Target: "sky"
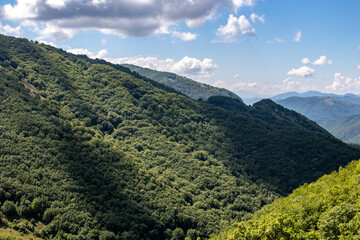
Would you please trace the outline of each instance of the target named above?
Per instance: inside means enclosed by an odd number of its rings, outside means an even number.
[[[360,94],[360,1],[354,0],[178,0],[0,0],[0,33],[7,35],[27,38],[55,46],[76,54],[85,54],[92,58],[101,58],[114,63],[128,63],[157,70],[173,72],[210,85],[229,89],[242,97],[268,97],[278,94],[291,91],[303,92],[311,90],[341,94],[349,93]]]

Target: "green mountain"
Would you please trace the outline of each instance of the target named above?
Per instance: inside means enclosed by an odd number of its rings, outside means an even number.
[[[322,126],[328,130],[331,134],[345,142],[352,143],[360,143],[360,115],[353,115],[348,117],[337,119],[332,119],[324,121],[319,122],[321,126]]]
[[[180,92],[191,98],[196,100],[200,99],[205,100],[212,96],[225,96],[241,100],[241,98],[234,93],[226,89],[214,87],[203,83],[198,82],[182,76],[173,73],[167,72],[163,72],[137,66],[129,64],[124,64],[122,65],[137,73],[144,77],[148,78],[172,88],[179,92]]]
[[[163,85],[132,72],[125,67],[70,54],[60,49],[30,41],[0,35],[0,238],[14,231],[29,238],[54,239],[182,239],[186,236],[193,240],[198,236],[203,239],[234,221],[239,221],[249,214],[306,182],[310,182],[360,156],[360,150],[347,145],[336,139],[296,113],[285,110],[272,102],[266,102],[257,109],[253,110],[238,101],[225,108],[220,106],[222,101],[205,102],[193,100]]]
[[[285,107],[293,110],[302,114],[310,119],[314,121],[322,121],[331,119],[340,118],[346,117],[351,115],[360,114],[360,105],[348,101],[344,101],[340,97],[340,100],[336,98],[332,97],[321,97],[305,97],[307,98],[299,97],[292,97],[277,101],[277,103]]]
[[[292,194],[285,198],[276,200],[271,204],[256,212],[252,218],[246,222],[237,223],[220,234],[214,235],[211,239],[218,240],[229,239],[233,240],[240,239],[344,239],[359,239],[360,235],[360,213],[359,204],[360,200],[359,196],[360,188],[359,182],[360,170],[360,161],[354,161],[345,168],[340,168],[339,172],[335,172],[329,175],[324,176],[314,183],[307,184],[295,190]]]

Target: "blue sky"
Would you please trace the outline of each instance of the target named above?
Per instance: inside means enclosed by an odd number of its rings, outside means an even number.
[[[74,53],[86,54],[92,57],[102,58],[115,63],[130,63],[159,70],[174,72],[208,84],[232,90],[242,97],[259,96],[269,96],[290,91],[302,92],[312,90],[342,94],[349,92],[360,94],[360,1],[356,0],[341,1],[336,0],[118,0],[1,0],[0,32],[7,35],[19,36],[48,43]]]

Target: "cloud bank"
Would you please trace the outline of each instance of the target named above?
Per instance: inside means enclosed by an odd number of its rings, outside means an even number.
[[[135,36],[146,36],[160,34],[171,34],[170,26],[174,26],[180,22],[185,22],[189,28],[200,25],[209,20],[222,9],[227,9],[236,13],[241,8],[247,6],[254,6],[255,0],[150,0],[38,0],[17,0],[15,4],[7,4],[0,9],[0,20],[12,20],[32,22],[37,31],[42,38],[50,38],[56,40],[61,40],[68,39],[78,32],[84,30],[95,29],[105,34],[114,34],[122,37]],[[185,36],[175,33],[175,37],[188,40],[195,37],[192,35]]]
[[[206,58],[202,60],[196,58],[192,58],[187,56],[183,57],[181,60],[177,61],[173,59],[161,59],[154,57],[139,57],[135,57],[113,58],[104,58],[108,61],[117,64],[131,64],[160,71],[172,72],[177,74],[191,78],[197,80],[208,80],[214,76],[214,71],[217,67],[217,66],[212,59]]]

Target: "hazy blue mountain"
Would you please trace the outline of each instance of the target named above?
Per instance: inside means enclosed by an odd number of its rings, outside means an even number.
[[[337,96],[334,94],[328,93],[324,93],[317,91],[308,91],[303,93],[295,92],[288,92],[277,95],[276,95],[270,99],[274,100],[272,101],[277,101],[285,99],[291,97],[311,97],[328,96]]]
[[[203,83],[198,82],[193,80],[173,73],[167,72],[158,71],[129,64],[124,64],[122,65],[137,73],[143,76],[165,85],[174,89],[179,92],[184,94],[189,97],[196,100],[200,99],[205,100],[212,96],[224,96],[233,98],[241,100],[239,96],[232,92],[226,89],[214,87]]]
[[[292,97],[277,101],[280,104],[287,108],[291,109],[304,115],[310,119],[314,121],[321,121],[326,120],[346,117],[351,115],[360,114],[360,105],[344,101],[338,99],[333,97],[322,96],[320,97]]]
[[[336,137],[344,141],[344,142],[353,143],[360,143],[360,115],[353,115],[343,118],[337,119],[333,119],[319,122],[320,125],[326,129],[332,134]]]

